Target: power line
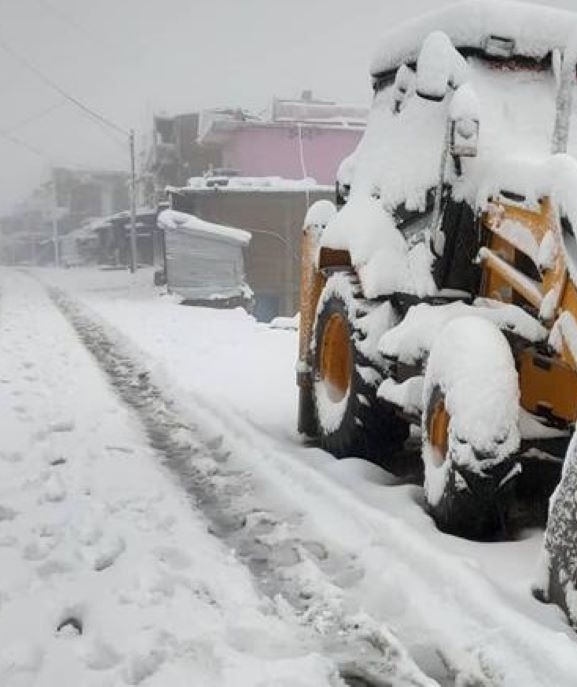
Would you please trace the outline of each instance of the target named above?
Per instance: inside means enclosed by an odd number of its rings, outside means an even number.
[[[36,4],[52,14],[61,22],[65,24],[74,31],[80,33],[88,38],[97,45],[108,50],[112,47],[120,54],[119,45],[106,41],[101,40],[100,37],[89,31],[71,15],[55,5],[48,0],[33,0]],[[127,58],[132,61],[136,60],[135,56],[126,54],[124,48],[122,51],[122,57]]]
[[[18,53],[0,36],[0,47],[15,60],[24,66],[40,80],[94,119],[125,136],[129,136],[129,132],[124,129],[97,112],[72,95],[68,93],[57,84],[34,65]]]
[[[0,137],[1,137],[15,145],[25,148],[29,152],[41,158],[45,161],[51,162],[49,156],[41,151],[35,147],[27,143],[21,139],[5,131],[0,130]]]
[[[56,103],[33,115],[16,123],[2,129],[3,133],[11,133],[45,117],[52,112],[58,109],[64,105],[65,101],[66,100],[62,99]]]
[[[39,69],[18,53],[0,36],[0,47],[15,60],[24,66],[45,84],[57,92],[67,100],[94,119],[95,123],[100,123],[121,134],[128,137],[131,166],[131,211],[130,234],[131,257],[130,266],[131,273],[137,270],[136,237],[136,214],[135,210],[136,186],[135,161],[134,130],[127,131],[91,108],[78,99],[67,92]],[[31,151],[41,155],[41,153],[24,144]],[[13,142],[18,139],[13,138]]]
[[[90,169],[87,165],[82,165],[78,163],[72,163],[68,161],[61,160],[60,162],[50,154],[16,136],[5,130],[0,129],[0,137],[17,146],[24,148],[29,152],[40,158],[45,162],[52,166],[59,164],[65,165],[65,166],[81,170]]]
[[[94,41],[95,37],[90,33],[81,25],[77,22],[68,14],[64,12],[59,8],[56,7],[46,0],[34,0],[34,2],[57,17],[62,22],[66,24],[73,29],[81,33]]]

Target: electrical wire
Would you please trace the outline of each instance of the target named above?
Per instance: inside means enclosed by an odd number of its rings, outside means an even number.
[[[16,123],[2,129],[5,134],[13,132],[25,127],[32,123],[42,119],[52,112],[62,107],[66,102],[62,97],[58,102],[31,116]]]
[[[303,140],[302,123],[297,122],[298,142],[298,147],[301,169],[303,177],[303,181],[305,181],[305,195],[306,208],[308,212],[310,205],[310,194],[308,185],[305,180],[308,178],[307,170],[306,166],[304,148]]]
[[[16,61],[23,65],[40,80],[70,102],[83,111],[95,120],[120,133],[124,136],[128,136],[129,132],[86,105],[76,97],[67,92],[46,75],[38,68],[17,52],[0,36],[0,47]]]
[[[88,38],[95,44],[102,48],[109,50],[113,47],[120,57],[120,46],[103,41],[96,35],[87,29],[72,16],[68,13],[57,7],[48,0],[33,0],[36,4],[55,16],[60,22],[65,24],[75,32],[80,33]],[[127,54],[123,48],[122,53],[122,57],[132,62],[136,60],[136,56]]]
[[[2,138],[14,145],[21,147],[34,155],[40,158],[51,166],[61,165],[79,170],[89,170],[90,167],[81,164],[63,160],[57,160],[50,154],[16,136],[8,131],[0,129],[0,138]]]
[[[0,137],[1,137],[15,145],[25,148],[29,152],[41,158],[45,161],[50,161],[50,157],[46,154],[40,151],[40,150],[8,132],[0,130]]]

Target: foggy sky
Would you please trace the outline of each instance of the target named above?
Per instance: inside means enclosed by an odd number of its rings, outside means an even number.
[[[155,112],[175,113],[215,106],[247,107],[256,111],[266,108],[272,96],[297,97],[303,89],[312,89],[316,96],[350,102],[369,103],[371,95],[368,65],[380,35],[390,26],[421,12],[448,4],[447,0],[0,0],[0,42],[4,42],[59,86],[124,129],[135,128],[141,148]],[[50,163],[91,167],[128,168],[125,139],[97,125],[0,47],[0,213],[5,213],[46,177]],[[544,0],[541,4],[574,10],[576,0]],[[6,140],[6,135],[18,138],[30,148]]]

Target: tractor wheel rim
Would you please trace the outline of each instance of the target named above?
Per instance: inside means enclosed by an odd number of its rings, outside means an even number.
[[[449,440],[449,430],[450,416],[445,406],[444,400],[440,398],[435,405],[430,416],[428,431],[429,439],[431,445],[433,449],[433,455],[436,466],[442,465],[445,461],[447,457]]]
[[[352,357],[350,347],[350,339],[348,322],[340,313],[334,313],[329,318],[324,327],[320,354],[320,376],[328,391],[329,398],[336,403],[343,400],[348,393],[352,372]]]

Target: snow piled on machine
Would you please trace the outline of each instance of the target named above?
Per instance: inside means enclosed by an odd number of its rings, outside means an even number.
[[[421,303],[411,308],[400,324],[383,334],[379,343],[379,348],[382,354],[408,364],[413,364],[427,357],[440,333],[447,324],[458,318],[476,316],[492,323],[502,330],[521,337],[529,341],[538,342],[544,341],[548,331],[532,317],[516,306],[509,304],[500,304],[479,297],[472,306],[460,301],[443,305],[431,305],[427,303]]]
[[[345,247],[349,250],[353,264],[357,266],[366,298],[374,298],[381,294],[408,290],[423,296],[434,292],[435,288],[430,271],[432,255],[422,243],[410,248],[398,230],[391,215],[385,211],[378,201],[369,197],[358,195],[351,199],[343,209],[330,221],[322,240],[322,246],[337,249]]]
[[[504,460],[517,449],[520,441],[518,425],[519,413],[517,372],[509,344],[495,325],[479,317],[469,316],[456,319],[446,325],[439,334],[428,358],[423,394],[423,398],[430,398],[436,387],[442,392],[445,407],[449,415],[449,448],[452,460],[439,460],[432,445],[426,440],[423,445],[423,455],[425,466],[425,487],[429,503],[437,503],[443,494],[448,470],[452,463],[458,467],[457,471],[464,469],[481,475],[487,462],[484,456],[491,455],[490,461],[495,464]]]
[[[565,11],[506,0],[469,0],[438,11],[430,12],[404,24],[402,30],[386,32],[371,64],[371,74],[377,75],[395,68],[402,62],[411,63],[416,61],[423,42],[432,31],[441,30],[448,36],[455,47],[485,49],[489,37],[502,37],[514,41],[516,55],[539,59],[544,58],[552,49],[565,46],[571,31],[572,16]]]
[[[433,292],[432,280],[424,285],[407,263],[407,255],[416,250],[403,234],[403,215],[420,212],[432,230],[441,213],[429,205],[431,197],[444,183],[456,201],[465,201],[474,209],[483,211],[488,198],[506,191],[525,196],[527,205],[544,197],[544,190],[570,204],[573,216],[577,216],[571,193],[565,193],[575,177],[574,160],[551,161],[552,138],[557,125],[556,103],[561,76],[559,54],[565,50],[572,60],[576,19],[572,13],[510,2],[478,2],[474,0],[427,15],[387,34],[371,71],[376,76],[398,68],[397,77],[377,79],[377,89],[365,133],[354,153],[341,163],[339,185],[350,186],[349,204],[328,225],[321,245],[335,249],[349,250],[368,297],[403,291],[421,296]],[[450,160],[451,125],[466,140],[474,141],[475,157],[460,157],[460,170]],[[568,153],[577,153],[577,114],[572,113]],[[417,253],[425,263],[433,263],[425,231]],[[453,46],[469,51],[466,61]],[[510,56],[510,63],[485,59]],[[543,63],[523,61],[519,58],[544,59]]]

